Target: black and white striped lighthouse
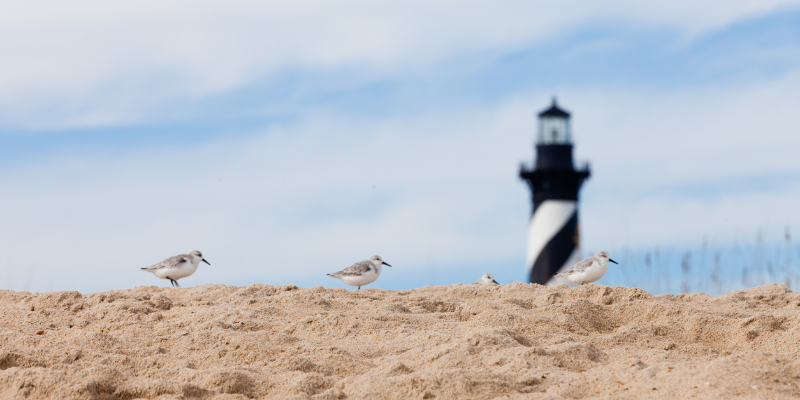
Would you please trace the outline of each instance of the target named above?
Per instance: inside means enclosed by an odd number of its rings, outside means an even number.
[[[556,273],[570,267],[579,260],[578,195],[581,185],[590,175],[588,164],[581,169],[575,169],[573,164],[570,114],[557,106],[555,97],[551,107],[539,113],[535,166],[531,168],[521,167],[520,178],[528,183],[532,193],[533,209],[528,231],[527,265],[531,283],[548,284]]]

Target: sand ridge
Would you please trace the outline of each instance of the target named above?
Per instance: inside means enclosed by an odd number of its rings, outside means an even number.
[[[213,285],[185,288],[142,287],[82,295],[78,292],[26,293],[0,290],[0,399],[205,399],[290,398],[306,399],[607,398],[800,398],[800,295],[781,285],[767,285],[716,297],[700,294],[654,296],[640,289],[589,284],[574,288],[517,283],[502,286],[452,285],[393,291],[370,288],[352,290],[254,284],[244,287]]]

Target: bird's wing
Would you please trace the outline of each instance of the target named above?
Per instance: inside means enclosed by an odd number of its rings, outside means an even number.
[[[354,264],[342,270],[330,275],[343,276],[360,276],[364,274],[373,268],[371,261],[362,261]]]
[[[170,257],[162,261],[147,268],[147,270],[156,270],[164,268],[173,268],[181,264],[187,262],[191,261],[190,255],[185,254]]]
[[[471,284],[482,284],[482,279],[480,279],[476,281]]]
[[[577,273],[583,272],[587,270],[593,263],[595,261],[594,257],[592,257],[582,260],[577,263],[571,268],[570,267],[570,272]]]

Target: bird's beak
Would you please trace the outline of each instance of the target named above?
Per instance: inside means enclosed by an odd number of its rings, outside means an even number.
[[[497,280],[493,280],[492,282],[499,285],[498,281],[497,283],[496,281]]]
[[[387,265],[387,266],[391,267],[391,265],[385,262],[382,262],[383,265]]]
[[[613,263],[618,264],[617,262],[611,259],[608,260]]]
[[[202,259],[202,262],[204,262],[209,265],[211,265],[209,262],[204,259]]]

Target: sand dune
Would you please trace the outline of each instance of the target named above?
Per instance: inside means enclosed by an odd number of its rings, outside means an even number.
[[[596,285],[568,288],[515,283],[503,286],[457,285],[394,291],[366,288],[359,291],[254,284],[246,287],[214,285],[179,289],[147,287],[82,295],[76,292],[31,293],[0,291],[0,399],[198,399],[293,398],[335,399],[574,398],[800,398],[800,296],[781,285],[767,285],[714,298],[701,294],[653,296],[639,289]]]

